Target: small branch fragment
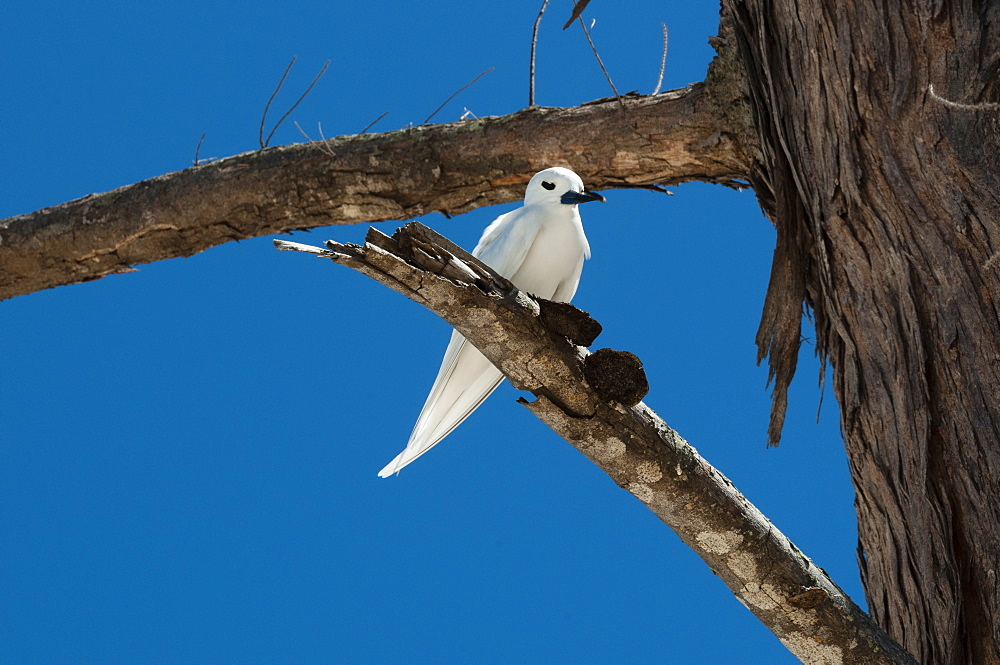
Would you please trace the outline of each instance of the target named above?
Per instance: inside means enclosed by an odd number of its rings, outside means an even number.
[[[460,93],[471,86],[486,74],[493,71],[495,67],[491,67],[479,74],[469,82],[457,90],[450,96],[436,109],[428,116],[422,124],[426,125],[439,112],[453,99]]]
[[[529,87],[529,92],[528,107],[533,107],[535,104],[535,74],[536,52],[538,33],[541,21],[548,4],[550,0],[543,0],[543,3],[536,18],[533,28],[530,52]]]
[[[359,133],[359,135],[363,135],[376,124],[384,118],[390,112],[387,110],[380,115],[363,128]]]
[[[306,89],[289,109],[279,119],[262,144],[262,148],[267,147],[274,134],[283,122],[305,98],[322,77],[332,61],[327,60],[320,71]],[[263,131],[263,118],[262,125],[261,131]],[[276,88],[275,94],[278,92]],[[279,89],[281,84],[279,82]]]
[[[637,185],[625,184],[618,185],[616,189],[641,189],[661,193],[672,197],[675,193],[658,184],[654,183],[651,184],[641,184]]]
[[[333,254],[331,251],[310,245],[277,239],[273,239],[273,243],[276,249],[280,251],[295,251],[327,257]]]
[[[663,47],[661,60],[658,78],[656,86],[651,94],[654,95],[659,94],[662,84],[664,76],[668,50],[668,30],[665,22],[661,23],[663,38]]]
[[[577,0],[575,3],[570,17],[564,25],[562,29],[565,30],[576,20],[581,17],[580,16],[591,0]]]
[[[933,84],[928,85],[928,93],[933,100],[950,108],[961,110],[973,111],[1000,110],[1000,103],[988,103],[971,104],[956,102],[940,96],[935,92]]]
[[[199,156],[201,147],[204,139],[207,133],[203,133],[200,138],[197,145],[193,162],[194,167],[200,164]]]
[[[590,32],[583,21],[582,17],[578,17],[578,20],[595,57],[607,81],[619,103],[624,107],[624,103],[611,78],[601,58],[591,37]],[[580,4],[586,5],[587,1]]]
[[[293,56],[284,71],[277,85],[268,100],[263,111],[259,129],[259,143],[261,150],[267,147],[264,138],[264,132],[267,115],[270,107],[284,83],[289,73],[298,56]]]

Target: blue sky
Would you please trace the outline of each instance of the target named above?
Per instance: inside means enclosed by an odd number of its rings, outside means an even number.
[[[505,385],[447,440],[395,478],[380,480],[375,473],[402,449],[447,344],[448,327],[428,311],[350,271],[310,257],[274,251],[267,237],[141,267],[138,272],[0,302],[0,534],[0,661],[7,663],[495,663],[546,662],[794,663],[795,659],[652,514],[516,403],[517,392]],[[451,102],[434,120],[510,113],[526,104],[528,40],[539,2],[521,3],[175,3],[73,2],[5,3],[1,8],[2,218],[188,167],[203,131],[202,158],[255,150],[262,108],[291,55],[299,59],[271,115],[278,118],[329,58],[330,70],[271,143],[303,141],[290,120],[329,136],[356,132],[388,109],[377,130],[418,124],[455,90],[489,67],[496,69]],[[668,197],[650,192],[606,190],[607,203],[581,209],[593,252],[575,301],[605,326],[595,346],[631,350],[643,360],[652,386],[647,401],[860,603],[853,498],[831,390],[816,425],[818,364],[805,343],[781,447],[765,448],[769,396],[753,343],[775,238],[752,193],[689,183]],[[597,20],[593,36],[620,91],[651,92],[659,68],[661,20],[671,28],[665,90],[703,79],[719,11],[715,2],[596,2],[584,15]],[[562,32],[571,2],[554,0],[541,28],[536,101],[569,107],[610,93],[578,27]],[[487,223],[513,206],[498,206],[450,219],[431,214],[421,220],[470,249]],[[367,229],[345,225],[294,236],[302,242],[359,241]]]

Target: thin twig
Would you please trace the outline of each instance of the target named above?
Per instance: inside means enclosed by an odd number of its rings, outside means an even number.
[[[363,135],[372,127],[376,124],[390,112],[387,110],[370,123],[363,129],[359,133],[359,135]]]
[[[330,148],[325,138],[322,134],[321,124],[318,122],[318,128],[322,141],[314,141],[301,127],[296,120],[293,123],[302,135],[307,139],[310,144],[315,145],[323,152],[331,157],[336,157],[336,155],[332,148]]]
[[[550,0],[544,0],[539,12],[536,18],[533,29],[530,53],[529,95],[529,100],[528,107],[535,107],[535,74],[536,52],[538,33],[541,20]]]
[[[206,136],[206,133],[203,133],[200,138],[196,148],[193,165],[198,166],[200,162],[199,157],[200,151],[203,141]]]
[[[562,29],[565,30],[573,23],[573,21],[579,18],[586,7],[589,4],[590,0],[575,0],[573,10],[569,19],[564,25]]]
[[[325,257],[335,257],[336,253],[327,249],[295,242],[273,239],[273,245],[280,251],[295,251],[307,253]]]
[[[259,131],[259,144],[262,149],[266,147],[263,135],[268,112],[271,105],[281,88],[286,78],[298,56],[293,56],[286,68],[277,85],[265,106],[262,116]]]
[[[301,127],[297,121],[293,121],[293,123],[298,130],[307,140],[311,144],[315,142]]]
[[[1000,110],[1000,103],[991,103],[969,104],[962,103],[949,100],[938,95],[934,90],[933,84],[928,85],[928,91],[932,99],[948,107],[960,110],[978,111],[983,110]]]
[[[472,85],[486,74],[494,70],[494,67],[490,67],[478,75],[468,83],[457,90],[450,96],[429,116],[425,120],[422,124],[428,124],[433,117],[440,111],[455,97],[461,92]]]
[[[663,38],[663,47],[660,67],[659,74],[656,86],[652,93],[654,95],[658,94],[661,88],[664,76],[668,49],[668,30],[665,22],[661,23]]]
[[[329,140],[325,136],[323,132],[321,122],[317,122],[317,126],[319,134],[321,138],[323,149],[328,155],[332,157],[336,157],[334,150],[330,146]]]
[[[582,17],[578,16],[577,18],[591,47],[596,59],[610,86],[614,94],[623,108],[624,108],[624,103],[611,78],[591,38],[590,33],[585,24]],[[586,4],[586,1],[580,4]]]
[[[612,186],[616,189],[637,189],[654,191],[668,195],[673,196],[674,192],[667,189],[663,186],[658,184],[631,184],[617,183]]]
[[[303,93],[281,118],[277,122],[266,139],[262,147],[266,147],[273,135],[283,122],[305,98],[324,74],[332,61],[327,60],[323,67]]]

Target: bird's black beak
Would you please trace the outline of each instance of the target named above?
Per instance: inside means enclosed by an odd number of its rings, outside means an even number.
[[[571,190],[562,195],[561,199],[561,203],[566,204],[578,204],[593,201],[598,201],[605,202],[605,198],[600,194],[596,192],[585,190],[582,192],[576,192]]]

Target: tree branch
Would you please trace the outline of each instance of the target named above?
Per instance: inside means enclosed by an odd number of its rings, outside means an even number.
[[[555,164],[569,166],[593,188],[677,183],[692,180],[727,182],[745,177],[749,169],[724,119],[727,111],[701,83],[653,97],[626,98],[624,111],[617,102],[600,101],[566,109],[534,107],[509,115],[376,134],[336,137],[323,143],[333,156],[313,145],[301,144],[249,152],[30,213],[0,221],[0,299],[131,270],[132,265],[197,253],[224,242],[318,226],[407,219],[433,212],[454,215],[477,207],[518,200],[532,173]]]
[[[804,663],[915,663],[816,566],[767,520],[731,483],[641,401],[630,407],[602,397],[591,387],[599,383],[587,361],[598,356],[568,341],[561,330],[546,326],[548,308],[570,306],[534,300],[460,248],[418,223],[407,224],[390,238],[372,228],[364,246],[327,241],[327,250],[276,240],[277,248],[310,252],[356,270],[429,308],[457,329],[501,369],[515,387],[532,392],[536,399],[525,406],[648,507],[706,562],[742,602]]]

